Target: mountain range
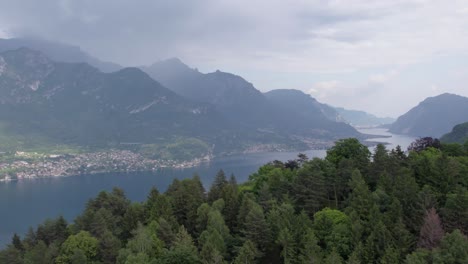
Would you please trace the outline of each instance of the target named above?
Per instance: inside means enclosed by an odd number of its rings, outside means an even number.
[[[365,138],[353,126],[371,126],[392,123],[392,118],[380,118],[364,112],[329,106],[298,90],[280,89],[262,93],[240,76],[218,70],[211,73],[202,73],[186,65],[177,58],[160,61],[148,66],[133,68],[102,61],[82,51],[79,47],[48,41],[29,39],[0,39],[0,139],[4,148],[13,136],[21,148],[32,142],[43,141],[49,144],[62,144],[103,148],[129,146],[135,149],[157,149],[178,142],[191,142],[204,152],[225,153],[246,151],[300,149],[329,146],[337,139],[347,137]],[[430,136],[439,137],[450,130],[454,125],[468,121],[468,98],[451,94],[443,94],[425,100],[395,121],[390,127],[390,132],[415,136]]]
[[[27,48],[0,52],[0,133],[9,135],[22,136],[20,141],[43,139],[51,144],[63,144],[103,148],[129,145],[142,147],[165,144],[187,138],[195,139],[215,153],[221,153],[251,149],[258,145],[269,145],[276,149],[305,149],[314,144],[329,144],[341,137],[361,136],[353,127],[328,118],[325,113],[328,108],[302,92],[287,90],[263,94],[240,76],[219,71],[207,74],[200,73],[185,66],[179,61],[167,61],[186,73],[177,72],[170,78],[173,68],[160,66],[160,71],[145,69],[151,76],[138,68],[124,68],[107,74],[85,62],[64,62],[52,60],[46,53]],[[302,102],[290,106],[291,100]]]
[[[232,122],[250,129],[260,126],[265,130],[280,131],[285,133],[318,138],[325,138],[346,136],[358,136],[359,134],[354,128],[337,120],[338,114],[332,108],[318,102],[309,95],[297,90],[276,90],[262,94],[250,83],[239,76],[229,73],[218,71],[211,73],[204,74],[183,64],[179,59],[170,59],[153,64],[148,67],[141,67],[144,71],[170,89],[181,95],[194,101],[212,104]]]
[[[209,105],[191,102],[166,88],[137,68],[127,68],[111,73],[104,73],[85,63],[68,63],[52,61],[42,53],[26,48],[16,50],[0,53],[0,117],[2,122],[8,124],[8,129],[15,134],[37,133],[61,143],[102,146],[106,144],[128,142],[151,143],[158,138],[170,135],[183,135],[206,136],[208,131],[217,134],[224,121]]]
[[[351,110],[340,107],[335,107],[335,109],[342,119],[343,119],[350,124],[357,127],[367,127],[385,125],[395,122],[395,119],[390,117],[378,117],[363,111],[355,110]]]
[[[423,137],[428,136],[435,137],[439,137],[446,133],[450,132],[455,125],[468,121],[468,98],[453,94],[446,93],[433,97],[429,97],[400,117],[391,125],[389,131],[393,133]]]

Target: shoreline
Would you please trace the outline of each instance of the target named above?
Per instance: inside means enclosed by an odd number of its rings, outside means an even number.
[[[333,146],[335,141],[312,140],[308,141],[302,141],[307,144],[307,149],[292,149],[280,144],[263,144],[253,145],[239,152],[223,153],[218,153],[216,156],[212,153],[208,153],[202,156],[189,160],[183,161],[171,160],[151,159],[129,150],[124,150],[112,149],[108,151],[84,153],[80,154],[66,154],[60,155],[48,154],[40,154],[33,152],[25,152],[17,151],[14,155],[14,160],[8,163],[0,163],[0,182],[6,182],[18,180],[54,177],[65,177],[89,174],[112,173],[122,173],[133,172],[154,171],[165,168],[180,169],[193,168],[205,163],[210,163],[215,157],[219,158],[247,154],[275,152],[300,152],[310,150],[326,150]],[[364,137],[360,139],[361,143],[369,147],[373,147],[379,144],[389,145],[389,142],[383,142],[371,141],[375,138],[391,138],[391,135],[376,135],[363,133]]]
[[[1,182],[16,180],[52,177],[64,177],[77,175],[122,172],[153,171],[164,168],[177,168],[181,169],[199,166],[201,164],[208,163],[213,159],[213,155],[210,153],[200,157],[185,161],[148,159],[139,154],[126,150],[113,150],[106,152],[98,152],[73,155],[68,154],[64,155],[45,155],[38,159],[31,160],[31,155],[38,153],[31,154],[23,152],[15,153],[15,160],[9,163],[0,163],[0,172]]]

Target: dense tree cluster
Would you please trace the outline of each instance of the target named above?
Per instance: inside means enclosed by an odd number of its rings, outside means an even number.
[[[130,202],[120,189],[102,193],[88,202],[85,211],[69,225],[62,217],[47,221],[27,233],[24,238],[14,235],[11,242],[0,254],[0,263],[112,263],[127,264],[150,263],[343,263],[468,263],[468,147],[461,145],[435,148],[431,145],[415,143],[419,147],[406,154],[399,148],[389,151],[382,145],[377,146],[373,154],[355,139],[339,140],[328,152],[325,159],[308,159],[304,154],[289,162],[274,161],[263,166],[243,184],[238,184],[232,175],[229,179],[221,170],[216,176],[210,189],[206,192],[198,176],[189,179],[175,180],[163,194],[153,187],[145,202]]]

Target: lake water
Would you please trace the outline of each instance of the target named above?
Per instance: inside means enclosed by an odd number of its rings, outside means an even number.
[[[397,145],[401,145],[400,146],[403,151],[406,151],[408,146],[415,140],[415,137],[413,137],[405,135],[399,135],[390,133],[387,129],[377,128],[369,128],[365,129],[358,129],[359,132],[366,134],[377,135],[381,135],[385,137],[379,138],[374,138],[367,140],[370,141],[379,142],[383,142],[387,143],[385,147],[389,150],[394,149]],[[372,151],[373,153],[373,148],[370,148]]]
[[[113,173],[93,175],[83,175],[68,177],[59,177],[35,179],[29,179],[0,183],[0,248],[9,243],[13,233],[24,234],[30,226],[35,227],[46,219],[62,215],[71,222],[84,208],[87,201],[95,196],[102,190],[110,190],[114,187],[123,188],[128,198],[134,201],[141,201],[145,199],[151,187],[155,186],[161,191],[165,190],[176,177],[180,179],[190,177],[195,173],[199,175],[206,189],[210,185],[217,172],[222,168],[228,176],[234,173],[239,183],[247,180],[249,175],[258,170],[258,168],[269,161],[278,160],[286,161],[297,157],[298,152],[284,152],[282,153],[262,153],[239,155],[215,159],[211,163],[202,165],[198,167],[185,169],[163,169],[153,172],[123,173]],[[408,137],[394,135],[390,138],[378,138],[372,140],[391,143],[387,148],[393,148],[399,143],[404,150],[413,139]],[[359,131],[363,133],[381,135],[392,135],[381,129],[365,129]],[[309,157],[325,157],[326,150],[313,150],[304,152]]]

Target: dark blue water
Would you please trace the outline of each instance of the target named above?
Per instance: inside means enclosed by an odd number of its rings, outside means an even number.
[[[199,174],[207,190],[217,172],[222,168],[228,176],[234,173],[239,183],[247,180],[249,175],[258,170],[258,168],[268,162],[276,159],[284,161],[296,158],[299,152],[287,152],[277,153],[263,153],[240,155],[217,159],[208,164],[205,164],[195,168],[183,169],[164,169],[154,172],[122,173],[114,173],[94,175],[81,175],[77,176],[31,179],[9,182],[0,182],[0,248],[10,241],[13,233],[24,234],[30,226],[35,227],[47,218],[54,218],[61,215],[71,222],[83,210],[87,201],[96,196],[101,190],[111,190],[114,186],[124,189],[127,197],[134,201],[141,201],[145,199],[151,187],[155,185],[160,191],[164,191],[176,177],[180,179],[190,177],[195,173]],[[386,147],[390,149],[400,145],[404,151],[415,138],[389,134],[384,129],[367,129],[359,131],[367,134],[386,135],[391,135],[391,138],[380,138],[371,140],[391,143]],[[310,157],[325,157],[326,150],[313,150],[304,152]]]
[[[114,187],[122,188],[130,199],[134,201],[141,201],[145,199],[151,187],[154,186],[164,192],[174,179],[192,177],[194,173],[199,174],[206,189],[209,187],[218,170],[223,169],[228,176],[234,173],[239,183],[247,180],[249,175],[256,171],[261,165],[276,159],[284,161],[295,158],[299,152],[286,152],[284,153],[265,153],[241,155],[218,159],[195,168],[183,169],[163,169],[153,172],[123,173],[111,173],[92,175],[83,175],[67,177],[59,177],[24,180],[0,183],[0,248],[8,243],[15,232],[21,235],[25,233],[30,226],[35,227],[48,218],[54,218],[61,215],[71,222],[83,210],[87,201],[96,196],[101,190],[110,190]],[[313,150],[304,152],[310,157],[325,157],[326,150]]]

